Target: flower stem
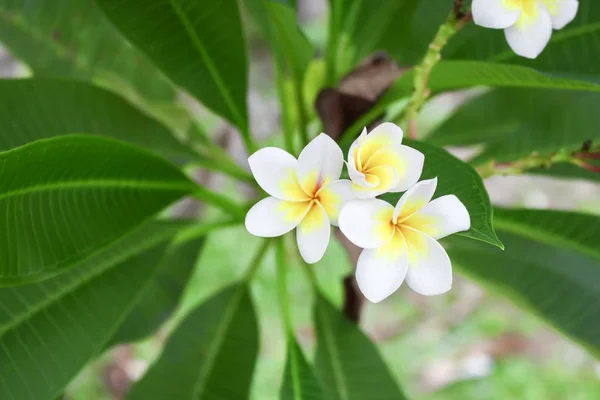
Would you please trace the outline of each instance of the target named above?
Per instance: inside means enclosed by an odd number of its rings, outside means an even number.
[[[326,78],[325,82],[328,87],[333,87],[335,84],[337,73],[338,42],[341,25],[340,27],[341,20],[341,10],[342,0],[332,0],[330,3],[328,40],[326,48]]]
[[[261,264],[264,257],[272,241],[271,239],[265,239],[257,252],[252,260],[248,269],[243,279],[245,283],[251,280]]]
[[[533,153],[520,159],[506,163],[498,163],[494,160],[481,165],[477,167],[477,171],[482,178],[483,179],[489,178],[496,175],[521,174],[528,170],[538,168],[548,168],[554,164],[563,163],[574,163],[578,166],[580,160],[577,155],[578,154],[565,151],[560,151],[547,156],[540,156],[539,154]]]
[[[276,259],[277,269],[278,291],[284,327],[286,334],[292,334],[293,330],[293,326],[290,312],[290,308],[287,284],[287,272],[286,268],[287,266],[285,261],[286,257],[285,252],[285,236],[276,241]]]
[[[406,118],[403,125],[408,126],[409,137],[413,139],[417,139],[417,124],[419,112],[431,93],[427,87],[429,76],[432,70],[441,59],[441,52],[451,37],[463,27],[470,19],[470,14],[463,16],[462,11],[462,1],[459,0],[455,2],[453,10],[445,23],[440,26],[436,35],[430,44],[425,56],[419,65],[414,68],[415,72],[413,84],[413,92],[408,104]]]

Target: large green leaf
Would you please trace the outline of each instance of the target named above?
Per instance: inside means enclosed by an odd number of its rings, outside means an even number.
[[[492,159],[501,162],[508,162],[528,155],[534,151],[541,156],[547,156],[561,149],[570,151],[580,149],[586,140],[600,141],[600,115],[597,111],[600,106],[600,94],[596,93],[576,91],[556,91],[544,89],[535,90],[515,89],[498,89],[471,100],[432,134],[427,140],[439,145],[486,143],[485,151],[473,161],[476,165]]]
[[[315,370],[327,393],[327,399],[336,400],[399,400],[405,398],[390,372],[381,357],[375,344],[353,323],[320,294],[318,293],[314,314],[317,336],[317,346],[315,360]]]
[[[9,288],[0,288],[0,398],[8,400],[53,400],[83,367],[103,349],[121,322],[132,308],[140,294],[153,279],[168,240],[181,228],[181,223],[152,222],[86,260],[78,263],[76,268],[44,282]]]
[[[600,355],[600,298],[600,290],[597,283],[600,279],[600,254],[597,247],[597,239],[600,234],[600,218],[596,216],[543,210],[497,210],[497,223],[499,235],[506,247],[505,252],[456,238],[450,240],[449,253],[453,263],[458,269],[493,291],[497,291],[542,317],[559,330],[585,346],[596,355]]]
[[[23,145],[34,140],[69,134],[92,134],[109,136],[142,146],[167,155],[189,154],[189,150],[177,140],[165,126],[145,115],[120,97],[106,90],[86,83],[61,79],[41,78],[0,81],[0,150],[6,150]]]
[[[36,76],[46,76],[76,78],[103,84],[120,93],[153,101],[174,101],[175,93],[173,87],[159,70],[139,51],[129,45],[115,28],[107,21],[93,1],[79,0],[0,0],[0,41],[6,45],[14,55],[30,66]]]
[[[179,243],[173,243],[168,254],[164,258],[155,277],[141,295],[133,309],[110,341],[108,347],[119,343],[132,342],[142,340],[154,333],[168,317],[172,315],[179,303],[190,277],[196,266],[196,262],[205,242],[204,236]]]
[[[493,227],[493,209],[487,192],[480,176],[472,167],[455,157],[443,149],[426,143],[404,139],[404,143],[422,152],[425,156],[425,163],[423,172],[420,180],[438,177],[438,184],[434,198],[450,194],[456,195],[466,207],[469,212],[471,220],[471,227],[469,231],[458,233],[461,235],[486,242],[502,248],[502,243],[498,240]],[[390,193],[381,197],[395,206],[401,195],[397,193]]]
[[[447,57],[455,59],[473,59],[500,62],[508,62],[534,68],[539,70],[570,75],[591,76],[599,77],[600,73],[598,66],[600,62],[600,3],[596,0],[579,0],[579,9],[575,20],[559,31],[554,31],[549,43],[541,54],[534,60],[520,57],[514,53],[507,44],[503,31],[484,28],[471,23],[452,40],[444,53]]]
[[[63,136],[51,139],[44,139],[0,154],[0,209],[5,210],[0,217],[0,284],[12,284],[38,280],[55,274],[90,256],[134,229],[180,197],[192,192],[197,187],[170,163],[150,153],[114,140],[90,136]]]
[[[245,284],[235,284],[208,300],[190,313],[170,337],[160,357],[139,382],[135,385],[127,396],[129,400],[141,399],[145,400],[160,399],[201,399],[205,400],[218,399],[247,399],[258,350],[258,329],[254,310],[248,289]]]
[[[427,85],[432,94],[446,91],[481,86],[527,88],[542,88],[590,91],[600,92],[600,85],[588,82],[562,78],[544,74],[530,68],[519,66],[477,61],[443,61],[435,66],[428,79]],[[396,81],[392,87],[388,90],[381,101],[386,102],[404,97],[410,96],[413,86],[414,70],[411,70]]]
[[[313,371],[296,340],[291,335],[288,339],[288,345],[287,358],[280,395],[281,400],[325,400],[322,388]]]
[[[157,66],[174,82],[188,91],[211,110],[227,119],[239,127],[244,134],[248,132],[248,120],[246,102],[248,62],[237,0],[225,0],[209,2],[200,2],[193,0],[95,0],[108,17],[128,40],[148,55]]]

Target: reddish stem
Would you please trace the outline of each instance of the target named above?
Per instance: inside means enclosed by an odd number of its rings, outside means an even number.
[[[583,162],[579,164],[581,167],[590,171],[600,174],[600,166],[594,165],[587,163]]]

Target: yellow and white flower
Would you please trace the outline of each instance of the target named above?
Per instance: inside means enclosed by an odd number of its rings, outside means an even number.
[[[375,197],[386,192],[401,192],[406,190],[417,182],[423,169],[424,155],[420,152],[410,147],[402,145],[403,132],[401,128],[392,123],[383,123],[367,134],[365,128],[362,133],[354,142],[349,150],[347,166],[349,175],[352,181],[352,189],[357,198],[363,199]]]
[[[405,279],[413,290],[424,295],[435,295],[447,292],[452,286],[452,271],[450,259],[444,249],[436,240],[454,233],[470,229],[470,217],[465,207],[455,195],[443,196],[431,201],[437,185],[437,178],[420,182],[404,193],[395,207],[382,200],[374,199],[351,201],[342,209],[339,220],[340,229],[349,240],[358,246],[364,248],[358,259],[356,277],[359,288],[368,300],[377,303],[384,299],[397,290]]]
[[[557,30],[561,29],[575,18],[578,8],[578,0],[473,0],[472,11],[474,22],[478,25],[489,28],[503,29],[508,43],[515,53],[521,56],[533,59],[541,53],[550,40],[553,28]]]
[[[337,226],[340,210],[346,202],[353,199],[350,180],[339,180],[343,167],[343,153],[337,144],[327,135],[322,133],[310,142],[302,151],[297,161],[292,155],[281,149],[271,147],[262,149],[250,156],[249,161],[252,173],[260,187],[271,196],[260,201],[250,209],[246,216],[245,223],[247,229],[251,234],[261,237],[278,237],[298,227],[296,235],[301,256],[308,263],[314,263],[320,260],[324,254],[329,242],[331,230],[330,223]]]

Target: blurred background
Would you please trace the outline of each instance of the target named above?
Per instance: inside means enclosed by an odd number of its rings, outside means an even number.
[[[457,277],[453,290],[447,295],[430,298],[417,295],[404,286],[392,297],[378,305],[366,304],[360,325],[378,345],[393,374],[399,379],[410,398],[428,400],[464,399],[591,400],[600,399],[600,364],[579,347],[549,328],[537,318],[465,279]],[[68,399],[97,400],[119,399],[159,353],[166,333],[194,306],[241,276],[259,241],[240,227],[225,229],[211,235],[202,254],[180,310],[156,337],[141,343],[115,348],[85,370],[72,384],[68,392]],[[494,204],[523,206],[530,208],[555,208],[600,213],[600,186],[589,182],[525,176],[496,177],[485,182]],[[274,256],[270,253],[252,285],[262,331],[260,356],[253,385],[253,400],[277,399],[285,358],[285,345],[277,300]],[[252,131],[259,139],[268,142],[280,129],[280,117],[273,79],[271,56],[257,29],[248,22],[247,32],[251,61],[249,102]],[[341,280],[354,268],[345,250],[338,242],[332,242],[326,256],[315,268],[328,297],[338,305],[342,300]],[[290,274],[295,285],[290,288],[297,336],[309,353],[315,342],[310,320],[311,292],[296,263]],[[180,99],[229,151],[245,166],[247,157],[237,133],[182,94]],[[299,16],[305,32],[319,50],[324,48],[326,34],[327,0],[299,0]],[[470,93],[456,93],[435,98],[422,114],[420,132],[426,132],[441,122]],[[239,196],[248,196],[248,189],[218,175],[204,173],[197,178],[216,189]],[[0,47],[0,76],[5,77],[28,76],[31,72]],[[450,149],[457,157],[466,158],[473,154],[473,149]],[[179,204],[178,210],[183,213],[191,204]],[[313,74],[319,74],[317,62]]]

